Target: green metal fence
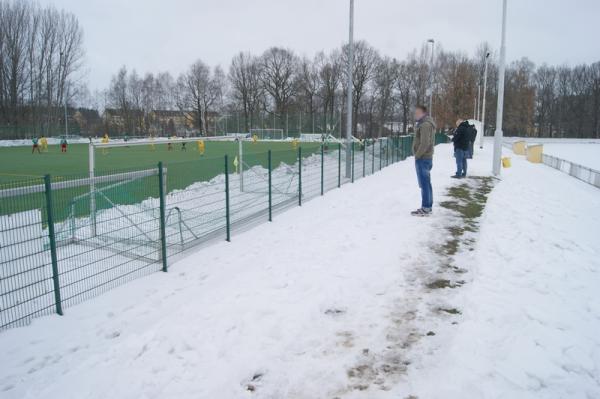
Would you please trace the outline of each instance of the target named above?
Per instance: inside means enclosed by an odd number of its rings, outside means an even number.
[[[16,182],[0,187],[0,329],[26,324],[34,317],[55,312],[61,314],[65,308],[136,278],[159,271],[167,271],[171,263],[191,248],[212,239],[231,239],[231,233],[256,223],[273,220],[280,211],[372,174],[411,155],[412,135],[354,143],[351,149],[352,173],[345,176],[346,152],[340,143],[330,142],[287,150],[247,153],[240,166],[235,153],[219,158],[200,159],[196,161],[155,165],[138,170],[98,172],[96,176],[74,175],[55,179],[49,175],[39,179]],[[218,173],[206,174],[207,169]]]

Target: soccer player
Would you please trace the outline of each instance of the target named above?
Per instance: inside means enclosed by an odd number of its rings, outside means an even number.
[[[295,137],[292,141],[292,146],[294,149],[298,149],[297,148],[299,144],[299,140],[296,138]]]
[[[40,150],[38,143],[39,141],[37,137],[33,137],[32,140],[32,154],[37,150],[38,153],[41,153]]]
[[[44,136],[42,136],[39,141],[39,142],[41,149],[42,152],[48,152],[48,142],[46,137]]]
[[[68,144],[66,138],[67,137],[63,137],[60,142],[61,152],[62,153],[66,153],[67,151],[67,146]]]
[[[101,141],[102,144],[108,144],[109,142],[109,137],[107,133],[106,132]],[[102,150],[102,154],[105,155],[108,153],[106,148],[103,147]]]
[[[187,150],[186,146],[186,142],[182,142],[181,148],[181,152],[182,151],[186,152]]]
[[[201,156],[203,156],[205,152],[205,144],[203,140],[198,140],[197,142],[198,152],[199,152]]]
[[[253,143],[257,143],[258,141],[258,134],[257,136],[256,134],[252,136],[252,141]]]

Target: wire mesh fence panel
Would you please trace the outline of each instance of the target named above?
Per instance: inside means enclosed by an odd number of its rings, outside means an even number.
[[[300,179],[297,160],[298,149],[294,149],[294,159],[291,163],[289,151],[285,150],[281,151],[272,151],[271,189],[272,195],[272,204],[273,208],[278,209],[288,206],[297,204],[300,186]]]
[[[314,151],[309,154],[307,154],[304,146],[302,146],[302,191],[303,197],[307,200],[315,197],[321,195],[321,152],[319,146],[318,151]]]
[[[76,183],[52,186],[54,214],[69,215],[55,224],[58,263],[61,295],[66,306],[82,301],[123,283],[155,271],[160,270],[159,231],[159,187],[158,170],[154,168],[149,170],[112,173],[106,171],[100,176],[93,179],[87,179],[83,176],[71,176],[69,180]],[[132,204],[132,198],[145,198],[138,202]]]
[[[44,179],[22,181],[3,185],[0,191],[0,329],[22,325],[28,322],[32,317],[55,312],[55,301],[53,285],[52,260],[50,251],[47,218],[47,204],[44,187]],[[31,192],[28,187],[38,187],[38,192]]]
[[[341,161],[342,146],[338,143],[325,143],[323,147],[323,193],[339,187],[341,184],[342,160]]]
[[[233,170],[230,171],[229,179],[230,183],[229,191],[230,201],[230,218],[232,227],[237,227],[249,222],[255,218],[262,218],[266,219],[268,212],[269,191],[268,164],[268,155],[265,151],[261,153],[249,153],[245,154],[243,164],[244,168],[243,181],[239,180],[242,177]]]
[[[167,271],[169,259],[212,238],[230,239],[231,231],[250,222],[272,220],[273,211],[296,205],[342,185],[369,175],[394,162],[411,156],[412,136],[366,140],[346,146],[343,141],[322,137],[322,141],[304,142],[298,140],[278,142],[243,140],[217,144],[211,156],[205,156],[199,144],[192,158],[170,156],[167,161],[132,169],[96,168],[94,177],[84,174],[12,182],[0,188],[0,329],[27,323],[33,317],[54,312],[61,313],[62,309],[138,277],[160,270]],[[173,148],[164,152],[179,150],[180,154],[191,149]]]
[[[225,190],[224,157],[217,158],[204,158],[189,162],[166,163],[168,192],[165,199],[165,206],[166,242],[169,256],[182,252],[198,243],[213,237],[224,236],[225,230]],[[233,165],[235,158],[229,157],[230,170],[236,169]],[[177,174],[177,170],[186,170],[185,175]],[[207,176],[215,174],[208,180]],[[212,171],[207,174],[207,170]],[[175,173],[171,173],[174,169]]]

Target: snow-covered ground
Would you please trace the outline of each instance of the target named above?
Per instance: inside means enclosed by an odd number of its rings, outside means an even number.
[[[555,139],[507,137],[509,138],[505,138],[505,143],[510,143],[523,140],[530,144],[543,144],[543,153],[580,165],[600,171],[600,139]]]
[[[462,255],[462,261],[471,271],[457,301],[457,306],[463,309],[463,314],[450,339],[439,343],[436,356],[426,357],[421,369],[409,372],[408,379],[420,398],[600,398],[600,292],[600,244],[598,237],[600,222],[600,190],[546,166],[527,163],[522,157],[513,157],[513,168],[503,170],[503,178],[491,194],[482,222],[477,245],[472,253]]]
[[[544,144],[544,153],[577,164],[600,171],[600,142],[596,143],[589,143],[585,144],[577,143],[548,143]]]
[[[373,176],[278,215],[275,221],[234,236],[231,243],[222,242],[202,249],[171,266],[170,273],[156,273],[67,310],[65,317],[50,316],[34,320],[30,326],[0,333],[0,398],[300,398],[589,398],[600,397],[600,299],[600,246],[596,237],[600,220],[600,191],[558,171],[513,157],[513,165],[496,184],[479,224],[464,235],[457,251],[439,252],[449,241],[449,229],[459,219],[451,210],[436,206],[432,218],[416,219],[408,215],[420,202],[411,160],[398,163]],[[450,145],[437,146],[433,175],[436,202],[445,200],[448,187],[476,183],[449,179],[454,167]],[[487,175],[490,168],[490,144],[470,165],[471,175]],[[450,288],[432,288],[432,284],[454,273],[462,279]],[[441,270],[450,261],[455,271]]]

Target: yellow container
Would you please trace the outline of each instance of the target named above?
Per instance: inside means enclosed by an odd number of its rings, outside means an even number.
[[[516,141],[515,143],[514,141],[512,148],[514,153],[518,155],[526,155],[526,142],[524,141]]]
[[[503,168],[510,168],[511,166],[511,159],[508,157],[503,157],[502,160],[502,164]]]
[[[536,145],[531,145],[527,146],[526,156],[527,160],[533,163],[542,163],[543,146],[542,144],[538,144]]]

